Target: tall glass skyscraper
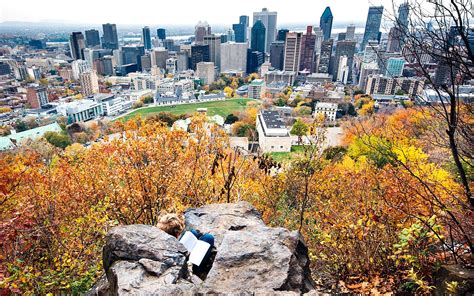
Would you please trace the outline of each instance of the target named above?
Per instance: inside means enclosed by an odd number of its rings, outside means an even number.
[[[102,25],[103,29],[103,34],[102,47],[106,49],[118,49],[119,47],[118,37],[117,32],[116,24],[112,24],[108,23]]]
[[[320,21],[320,27],[323,32],[324,41],[329,40],[331,35],[333,19],[333,16],[330,7],[326,7],[326,8],[321,16]]]
[[[82,32],[73,32],[70,36],[69,44],[70,46],[71,57],[75,60],[84,59],[85,40],[83,35]]]
[[[365,29],[363,40],[361,45],[361,49],[363,50],[368,41],[381,41],[379,40],[380,34],[380,28],[383,12],[384,7],[382,6],[373,6],[369,8]]]
[[[150,28],[147,26],[142,29],[142,40],[145,50],[148,50],[152,48],[151,37]]]
[[[266,29],[262,21],[258,20],[257,20],[255,24],[253,25],[251,33],[251,49],[254,51],[258,51],[264,53],[265,53],[265,45]]]
[[[287,29],[280,29],[279,31],[278,29],[277,40],[278,41],[286,41],[286,34],[290,31]]]
[[[94,29],[90,29],[92,30],[86,30],[85,33],[86,43],[86,47],[91,47],[100,46],[100,42],[99,31]]]
[[[233,24],[233,29],[235,37],[235,42],[237,42],[242,43],[247,41],[247,32],[249,24],[249,17],[245,15],[241,15],[239,19],[239,23],[237,24]]]
[[[259,19],[263,24],[266,30],[265,35],[265,48],[264,53],[269,53],[270,49],[271,43],[276,40],[277,28],[277,12],[270,12],[267,8],[263,8],[261,12],[253,12],[253,22],[254,26]]]
[[[157,35],[158,39],[163,40],[167,39],[166,38],[166,30],[163,28],[158,28],[157,31]]]

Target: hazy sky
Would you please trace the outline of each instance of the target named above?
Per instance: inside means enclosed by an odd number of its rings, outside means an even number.
[[[85,0],[75,1],[53,0],[2,0],[0,4],[0,22],[11,21],[39,22],[44,21],[62,21],[76,23],[98,24],[108,22],[120,24],[145,24],[149,25],[168,24],[194,24],[201,20],[206,20],[211,24],[231,24],[236,22],[239,15],[247,15],[252,16],[253,11],[259,11],[264,7],[278,12],[278,23],[299,23],[318,24],[320,16],[326,6],[330,6],[335,19],[335,23],[353,23],[365,22],[369,5],[383,5],[388,8],[392,7],[392,0],[238,0],[157,0],[153,1],[147,0]]]

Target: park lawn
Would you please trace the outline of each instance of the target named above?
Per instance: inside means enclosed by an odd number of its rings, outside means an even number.
[[[207,114],[211,116],[215,115],[219,115],[225,118],[229,114],[245,110],[248,102],[257,101],[252,99],[239,98],[235,99],[227,99],[223,101],[214,101],[210,102],[194,103],[170,106],[159,106],[147,107],[139,109],[117,119],[122,121],[126,121],[138,115],[145,117],[161,112],[168,112],[172,113],[176,115],[187,114],[191,114],[197,111],[197,108],[207,108]]]
[[[268,154],[272,157],[273,161],[274,160],[278,162],[288,162],[297,158],[302,154],[303,150],[303,146],[292,146],[290,152],[273,152]]]

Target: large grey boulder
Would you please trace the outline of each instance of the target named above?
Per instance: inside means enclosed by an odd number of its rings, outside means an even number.
[[[211,269],[203,281],[193,275],[187,261],[188,252],[177,239],[152,226],[141,225],[119,226],[114,228],[107,234],[103,254],[104,267],[106,272],[109,295],[186,295],[209,294],[244,295],[298,295],[313,290],[313,284],[310,276],[308,252],[307,247],[298,232],[293,232],[283,228],[268,227],[264,224],[258,211],[247,202],[232,204],[214,204],[186,211],[185,216],[187,229],[192,228],[215,235],[216,239],[216,255]]]

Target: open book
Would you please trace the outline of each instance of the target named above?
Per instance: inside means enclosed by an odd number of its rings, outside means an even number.
[[[194,234],[188,231],[186,231],[179,241],[183,244],[190,253],[189,261],[195,265],[199,266],[210,247],[211,247],[209,243],[199,240],[198,240]]]

